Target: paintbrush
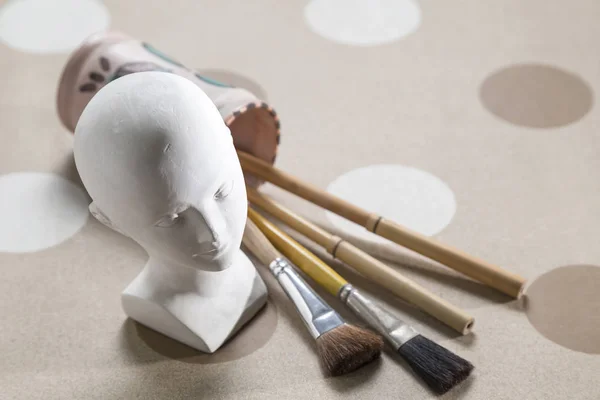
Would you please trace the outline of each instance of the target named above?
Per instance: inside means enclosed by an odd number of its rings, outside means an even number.
[[[414,372],[434,391],[439,394],[443,394],[467,378],[474,368],[471,363],[418,333],[414,328],[400,320],[350,284],[320,259],[278,228],[257,212],[250,208],[249,217],[271,242],[278,249],[303,271],[331,294],[338,297],[344,304],[373,329],[380,333],[400,356],[404,359]]]
[[[526,283],[525,279],[513,273],[421,234],[411,230],[379,215],[369,212],[280,170],[269,164],[247,153],[238,150],[237,153],[244,171],[292,193],[364,227],[370,231],[449,267],[510,296],[516,298],[520,296]]]
[[[279,219],[290,227],[323,247],[334,257],[344,262],[372,281],[387,289],[397,296],[409,302],[462,334],[467,334],[471,329],[474,323],[474,318],[458,308],[404,276],[397,271],[345,241],[301,217],[269,197],[248,186],[247,195],[251,203]]]
[[[351,372],[379,358],[384,344],[380,336],[368,330],[346,323],[338,313],[334,310],[299,276],[290,263],[270,242],[252,221],[248,219],[243,238],[243,245],[262,263],[266,265],[275,277],[297,309],[301,318],[315,340],[320,363],[330,376],[338,376]]]

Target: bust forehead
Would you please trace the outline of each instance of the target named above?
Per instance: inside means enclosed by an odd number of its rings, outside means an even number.
[[[215,106],[204,92],[197,86],[185,78],[170,73],[150,71],[126,75],[106,85],[93,97],[84,110],[75,129],[76,138],[89,142],[106,141],[115,144],[129,140],[134,140],[139,143],[148,140],[160,139],[175,143],[212,141],[220,139],[213,133],[219,131],[224,133],[228,130]],[[230,135],[223,135],[223,140],[231,140]]]
[[[222,172],[239,167],[230,133],[214,105],[202,90],[186,79],[172,74],[159,72],[143,72],[125,76],[112,82],[100,90],[92,99],[82,114],[75,131],[75,159],[83,182],[99,208],[107,210],[120,197],[123,204],[134,200],[155,203],[171,197],[175,186],[190,185],[195,181],[195,191],[211,190]]]

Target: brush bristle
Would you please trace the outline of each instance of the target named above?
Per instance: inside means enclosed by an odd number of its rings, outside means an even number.
[[[321,335],[316,341],[317,349],[322,365],[331,376],[337,376],[349,373],[379,358],[384,344],[383,339],[378,335],[370,331],[348,324],[344,324]]]
[[[472,371],[474,367],[471,363],[441,346],[421,335],[418,335],[401,346],[398,352],[410,366],[417,375],[423,379],[432,390],[439,394],[445,393],[468,377]]]

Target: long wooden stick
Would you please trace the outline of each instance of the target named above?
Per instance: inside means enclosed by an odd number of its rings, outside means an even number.
[[[525,279],[504,269],[401,226],[394,222],[376,214],[371,213],[303,181],[274,167],[270,164],[238,150],[238,154],[243,170],[324,208],[364,227],[368,230],[421,254],[515,298],[519,297],[525,285]]]
[[[397,296],[407,301],[462,334],[467,334],[473,326],[474,318],[458,308],[405,277],[402,274],[338,237],[333,235],[289,210],[272,199],[251,188],[247,188],[248,196],[251,203],[279,219],[296,231],[307,237],[323,247],[334,257],[344,262],[362,274],[367,278],[385,288]]]

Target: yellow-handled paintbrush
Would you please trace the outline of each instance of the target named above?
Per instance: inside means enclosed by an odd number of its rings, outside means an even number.
[[[474,367],[471,363],[421,335],[412,327],[400,320],[377,304],[366,295],[361,293],[341,276],[320,259],[254,210],[249,209],[248,214],[251,220],[264,234],[278,250],[300,269],[331,294],[337,297],[353,312],[373,329],[379,332],[402,358],[406,361],[416,374],[426,382],[431,389],[440,394],[446,392],[469,376]]]
[[[346,323],[339,314],[314,292],[312,288],[300,277],[292,266],[264,235],[261,231],[251,220],[247,220],[243,240],[245,247],[269,269],[295,307],[301,320],[315,340],[320,361],[327,373],[333,376],[342,375],[351,372],[372,361],[379,358],[384,344],[382,338],[377,334],[368,330]]]

